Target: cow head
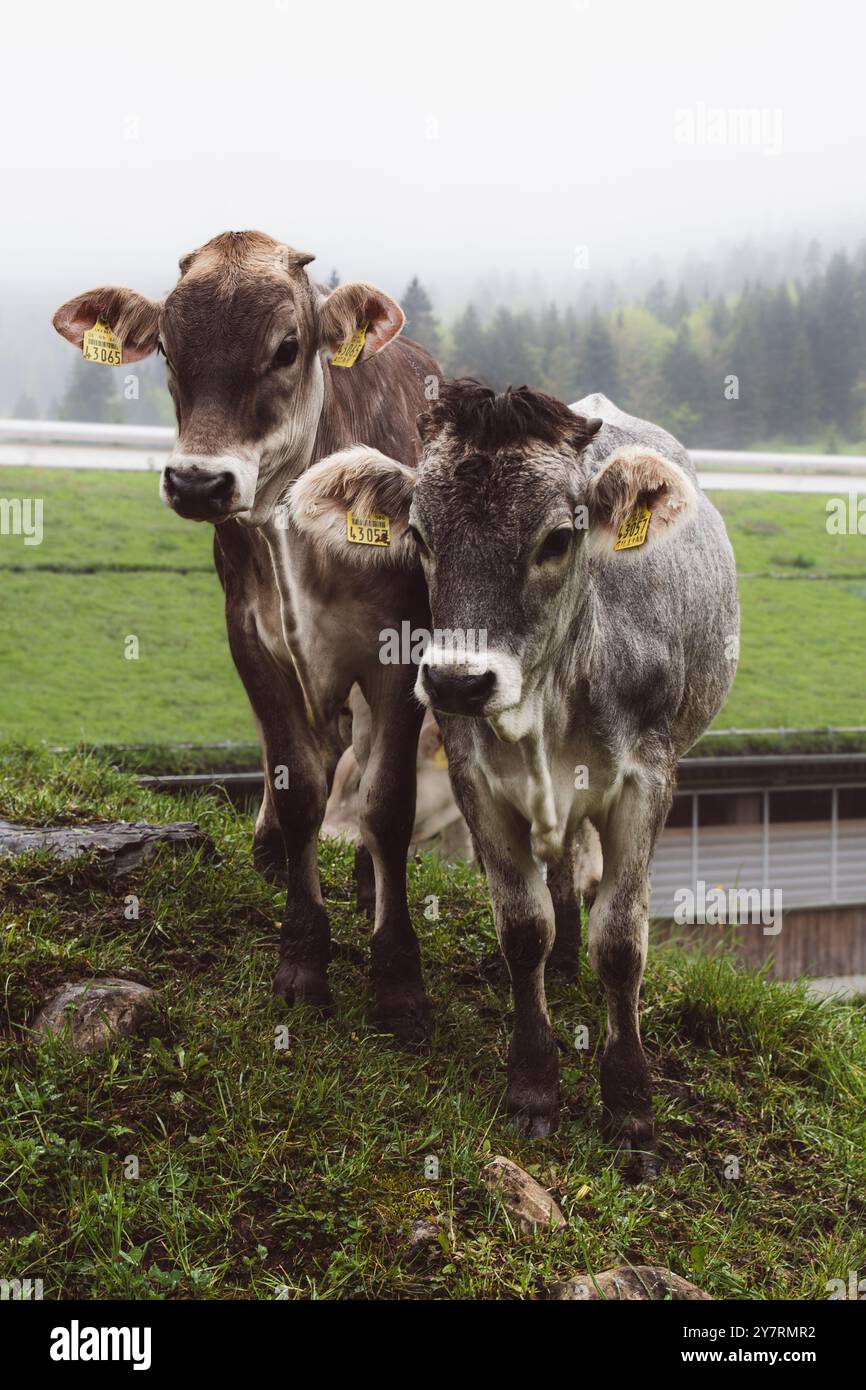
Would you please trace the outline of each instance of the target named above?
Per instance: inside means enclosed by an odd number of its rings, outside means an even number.
[[[53,317],[56,331],[80,348],[84,334],[100,317],[121,341],[124,363],[137,361],[156,351],[163,353],[178,424],[178,440],[161,478],[161,496],[181,517],[219,522],[233,515],[254,526],[267,519],[285,483],[285,472],[300,473],[311,457],[325,393],[324,377],[327,361],[355,330],[367,325],[361,360],[374,355],[399,332],[405,319],[398,305],[381,291],[362,283],[343,285],[328,294],[313,284],[304,269],[313,258],[257,232],[225,233],[181,259],[179,282],[163,301],[151,300],[128,289],[106,287],[87,292],[65,303]]]
[[[591,592],[593,569],[600,565],[636,565],[687,514],[695,499],[694,485],[678,464],[643,448],[619,448],[593,471],[584,452],[603,421],[578,416],[558,401],[523,388],[498,395],[472,381],[445,385],[439,400],[418,422],[425,448],[417,475],[374,451],[357,448],[317,463],[292,490],[295,520],[326,546],[357,562],[417,563],[419,557],[428,583],[435,639],[420,665],[415,694],[439,712],[490,718],[502,737],[518,737],[534,691]],[[387,550],[346,544],[346,508],[390,515],[391,545]],[[651,512],[645,543],[634,549],[614,550],[620,526],[642,505]],[[435,631],[450,634],[450,650],[436,645]]]

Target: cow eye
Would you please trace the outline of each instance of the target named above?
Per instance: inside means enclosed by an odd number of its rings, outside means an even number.
[[[573,532],[572,527],[558,527],[546,537],[539,550],[536,559],[537,564],[542,564],[548,561],[561,558],[567,554],[572,544]]]
[[[272,360],[272,368],[279,368],[291,366],[297,358],[299,347],[298,339],[290,336],[284,339],[278,348]]]
[[[161,337],[157,339],[156,350],[157,354],[163,356],[168,367],[172,367],[172,364],[169,358],[163,341]]]

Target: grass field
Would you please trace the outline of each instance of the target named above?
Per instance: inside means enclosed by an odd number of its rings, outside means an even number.
[[[139,791],[132,780],[82,756],[60,760],[3,749],[0,798],[8,815],[35,822],[100,815],[161,820],[191,814],[213,835],[218,856],[159,857],[130,880],[113,881],[91,860],[60,867],[43,857],[0,861],[0,1273],[44,1280],[44,1297],[220,1298],[316,1297],[526,1298],[546,1282],[627,1262],[666,1265],[721,1298],[825,1298],[827,1280],[866,1266],[866,1019],[861,1006],[812,1003],[801,990],[735,969],[727,959],[686,958],[665,947],[650,953],[642,1026],[655,1077],[664,1167],[655,1184],[632,1186],[599,1133],[598,1065],[605,1020],[600,992],[585,963],[578,984],[551,983],[550,999],[561,1050],[565,1104],[559,1133],[546,1141],[517,1139],[502,1112],[509,1016],[508,992],[480,967],[495,944],[483,883],[471,868],[448,872],[429,858],[410,867],[411,902],[436,1020],[434,1039],[424,1052],[403,1052],[366,1023],[365,925],[352,908],[350,852],[325,845],[320,854],[338,950],[331,972],[338,1012],[328,1022],[287,1011],[271,997],[279,898],[251,868],[251,822],[211,796],[185,805]],[[160,988],[164,1010],[153,1037],[122,1041],[97,1058],[73,1056],[61,1041],[32,1045],[25,1030],[43,996],[63,980],[120,972]],[[568,1221],[564,1231],[521,1238],[479,1178],[481,1166],[498,1152],[512,1157],[552,1189]],[[440,1238],[421,1255],[408,1251],[410,1224],[420,1217],[437,1222]],[[440,898],[440,919],[428,922],[422,910],[430,893]],[[124,919],[124,896],[140,897],[139,921]],[[289,1046],[275,1050],[275,1026],[289,1021]],[[575,1029],[589,1027],[589,1052],[574,1050]],[[438,1181],[424,1176],[427,1155],[439,1159]],[[129,1154],[139,1160],[138,1180],[123,1176]]]
[[[183,522],[158,500],[156,474],[9,468],[0,474],[4,496],[43,497],[45,538],[40,546],[25,546],[21,537],[0,536],[0,666],[5,674],[0,699],[0,729],[5,737],[61,744],[83,742],[173,743],[255,739],[245,696],[228,652],[219,583],[212,563],[212,528]],[[124,655],[127,636],[137,636],[140,654],[133,661]]]
[[[53,744],[216,742],[253,739],[252,721],[227,651],[220,589],[211,563],[211,529],[181,521],[158,501],[156,475],[6,468],[0,472],[2,495],[44,498],[43,545],[26,547],[21,536],[0,536],[0,733],[7,738]],[[717,492],[713,498],[726,517],[741,576],[743,631],[740,669],[730,700],[716,722],[719,728],[797,727],[866,725],[866,536],[828,536],[824,497]],[[130,634],[139,638],[139,660],[125,659],[124,642]]]

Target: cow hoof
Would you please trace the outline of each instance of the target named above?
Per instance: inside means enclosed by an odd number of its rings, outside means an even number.
[[[548,959],[546,969],[569,982],[574,982],[579,979],[580,971],[580,959],[578,954],[562,953],[558,954],[554,951]]]
[[[404,999],[392,1002],[389,1006],[377,1005],[374,1015],[374,1025],[379,1031],[389,1034],[402,1044],[409,1047],[420,1047],[430,1038],[431,1024],[429,1006],[425,997],[423,1001],[411,1002]]]
[[[545,1138],[553,1134],[558,1127],[560,1102],[558,1082],[545,1086],[539,1084],[531,1085],[523,1078],[510,1086],[507,1095],[506,1105],[513,1130],[522,1137]]]
[[[659,1176],[661,1162],[655,1146],[653,1121],[647,1118],[630,1115],[623,1117],[608,1116],[605,1120],[604,1129],[605,1137],[617,1147],[627,1170],[635,1181],[652,1181]]]
[[[333,1009],[333,1001],[325,975],[320,972],[289,961],[280,962],[274,981],[273,991],[276,996],[282,999],[291,1007],[306,1005],[324,1015],[331,1013]]]
[[[658,1153],[654,1151],[643,1150],[633,1154],[633,1165],[637,1181],[650,1183],[655,1181],[659,1176],[661,1169],[661,1161]]]
[[[528,1138],[547,1138],[557,1131],[559,1115],[558,1106],[552,1110],[538,1111],[534,1113],[525,1111],[513,1114],[510,1120],[511,1128],[518,1136]]]
[[[657,1152],[653,1147],[637,1147],[626,1145],[621,1145],[620,1153],[623,1160],[623,1170],[627,1180],[634,1184],[654,1182],[659,1176],[661,1168],[661,1161]]]

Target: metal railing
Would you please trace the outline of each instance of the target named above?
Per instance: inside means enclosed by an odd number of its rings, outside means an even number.
[[[8,445],[86,447],[170,451],[177,433],[172,426],[114,424],[71,421],[0,419],[0,451],[5,452]],[[866,474],[866,456],[859,455],[734,451],[697,448],[689,451],[697,469],[740,472],[757,469],[786,473],[841,473]]]

